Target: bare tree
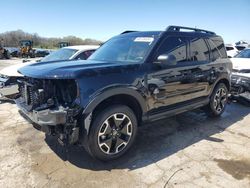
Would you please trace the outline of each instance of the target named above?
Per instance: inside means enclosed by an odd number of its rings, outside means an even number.
[[[71,46],[72,45],[80,45],[99,44],[102,42],[97,40],[86,38],[88,39],[84,39],[84,40],[78,37],[74,36],[68,36],[61,38],[48,38],[39,36],[37,33],[30,34],[21,30],[17,30],[15,31],[10,31],[2,33],[0,33],[0,39],[3,39],[4,43],[4,46],[9,47],[18,47],[19,45],[19,41],[22,40],[32,40],[33,42],[34,47],[45,48],[56,48],[58,47],[58,43],[62,41],[69,42]]]

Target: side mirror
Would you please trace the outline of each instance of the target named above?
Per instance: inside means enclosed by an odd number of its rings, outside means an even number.
[[[176,57],[172,54],[164,54],[159,56],[158,55],[157,62],[155,63],[159,64],[171,66],[172,65],[176,65],[177,63]]]

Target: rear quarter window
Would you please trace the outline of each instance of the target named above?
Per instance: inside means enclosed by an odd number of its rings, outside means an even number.
[[[190,40],[190,57],[191,61],[209,61],[209,50],[205,42],[202,38],[194,38]]]
[[[214,46],[219,52],[221,58],[227,58],[227,55],[225,46],[223,40],[219,37],[211,37],[213,38],[209,39],[213,44],[212,46]]]

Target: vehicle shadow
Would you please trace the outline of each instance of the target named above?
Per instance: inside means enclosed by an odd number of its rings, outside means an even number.
[[[222,132],[236,122],[241,120],[250,113],[250,109],[237,103],[229,105],[222,117],[214,119],[207,117],[207,115],[200,110],[184,113],[171,118],[155,122],[150,125],[143,126],[139,128],[137,138],[134,144],[128,153],[127,153],[122,157],[116,160],[109,162],[104,162],[98,161],[89,156],[83,148],[75,146],[71,146],[66,149],[59,144],[54,137],[46,137],[45,140],[50,148],[62,159],[80,168],[88,169],[97,171],[100,170],[125,169],[131,170],[150,165],[171,155],[204,139],[213,142],[222,142],[224,140],[212,137],[214,134]]]

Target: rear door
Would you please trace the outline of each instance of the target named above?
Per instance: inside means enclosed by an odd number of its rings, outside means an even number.
[[[232,67],[232,63],[231,62],[229,58],[228,60],[223,40],[220,38],[222,37],[214,36],[216,37],[211,37],[208,39],[206,39],[208,44],[209,44],[210,50],[210,61],[209,65],[211,70],[212,70],[211,74],[210,83],[211,87],[210,90],[210,94],[212,91],[213,87],[212,87],[217,80],[218,82],[218,79],[227,78],[225,79],[230,80],[230,76]]]
[[[159,55],[167,54],[171,54],[175,56],[178,64],[164,67],[153,63],[154,69],[152,73],[148,75],[148,85],[151,96],[149,102],[149,107],[154,111],[160,110],[165,108],[171,105],[174,105],[194,99],[207,95],[208,79],[207,74],[209,74],[209,69],[207,65],[209,61],[209,51],[207,46],[204,40],[199,38],[185,37],[172,36],[165,38],[157,51],[154,62]]]

